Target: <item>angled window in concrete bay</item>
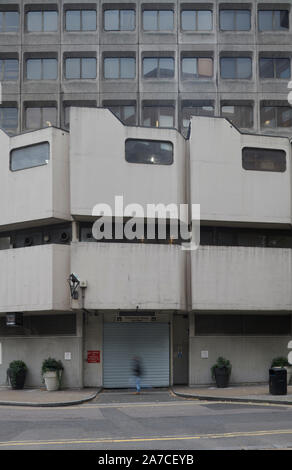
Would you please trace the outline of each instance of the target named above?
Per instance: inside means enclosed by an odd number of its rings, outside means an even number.
[[[95,31],[97,27],[96,14],[96,10],[89,10],[86,9],[82,10],[66,10],[66,20],[65,27],[67,31]]]
[[[27,106],[25,110],[25,129],[40,129],[45,127],[56,126],[57,124],[57,108],[54,106]]]
[[[162,105],[143,105],[143,126],[150,127],[163,127],[170,128],[174,127],[174,116],[175,110],[174,106]]]
[[[247,57],[221,57],[220,61],[221,79],[250,79],[252,76],[252,62],[251,58]]]
[[[19,29],[19,13],[16,11],[0,11],[0,33],[3,32],[17,32]]]
[[[134,104],[116,104],[113,102],[108,102],[110,103],[103,102],[103,106],[107,108],[126,125],[131,126],[135,126],[136,124],[136,105]]]
[[[172,31],[174,27],[174,12],[171,10],[161,10],[143,10],[143,30],[147,32],[154,31],[161,32],[168,31]]]
[[[278,105],[280,106],[274,105],[265,104],[261,106],[260,112],[260,116],[261,124],[262,129],[277,128],[292,128],[292,109],[290,106]]]
[[[242,10],[222,9],[220,12],[220,29],[223,31],[249,31],[251,28],[251,10]]]
[[[88,57],[73,57],[65,59],[65,79],[96,79],[97,75],[97,69],[96,58]]]
[[[135,30],[135,10],[125,9],[110,9],[104,11],[104,31],[131,31]]]
[[[289,79],[291,76],[291,67],[290,58],[280,58],[266,57],[262,57],[259,62],[260,72],[260,78],[275,79]]]
[[[182,74],[182,80],[206,79],[212,78],[213,74],[213,59],[204,57],[183,57],[181,62]]]
[[[46,11],[42,10],[40,11],[28,11],[26,14],[26,28],[28,32],[56,32],[58,29],[58,11]]]
[[[182,103],[182,109],[181,124],[183,131],[185,131],[189,128],[190,120],[192,116],[210,116],[210,117],[214,116],[214,106],[212,102],[189,101]]]
[[[242,151],[242,165],[245,170],[258,171],[282,172],[286,172],[286,152],[282,150],[272,149],[259,148],[255,148],[245,147]]]
[[[13,106],[5,106],[5,105],[0,107],[0,128],[4,130],[9,134],[13,134],[16,133],[18,126],[18,108]]]
[[[50,157],[50,147],[48,142],[42,142],[44,143],[37,144],[16,149],[12,150],[10,154],[10,167],[11,171],[16,171],[30,168],[38,166],[46,165],[49,161]]]
[[[56,80],[58,76],[58,63],[57,59],[51,58],[30,58],[32,59],[27,59],[26,64],[26,76],[27,80]]]
[[[260,10],[258,13],[258,19],[259,31],[263,32],[266,31],[289,31],[289,11],[284,9],[282,10],[272,9],[270,10]]]
[[[137,139],[127,139],[125,145],[125,154],[126,160],[130,163],[156,164],[163,165],[171,165],[173,162],[173,144],[170,142],[147,140]]]
[[[19,63],[18,59],[8,59],[4,58],[6,59],[0,59],[0,81],[13,81],[18,80],[18,77]]]
[[[182,10],[181,15],[181,29],[184,31],[212,31],[213,27],[212,11],[208,10],[197,10],[185,9],[187,10]]]
[[[143,78],[174,78],[174,57],[147,57],[143,59]]]
[[[241,128],[253,128],[253,105],[237,104],[225,104],[221,106],[221,116],[229,119],[236,127]]]
[[[104,79],[131,79],[135,78],[136,72],[135,58],[131,57],[105,57],[104,60]]]

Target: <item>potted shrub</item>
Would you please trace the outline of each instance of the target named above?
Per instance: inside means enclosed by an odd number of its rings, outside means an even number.
[[[61,382],[63,367],[62,362],[50,357],[44,360],[42,364],[42,369],[41,371],[43,380],[45,383],[47,391],[54,391],[59,390],[61,386]]]
[[[212,377],[216,382],[217,387],[220,388],[228,387],[232,367],[230,361],[222,357],[218,357],[217,362],[213,365],[211,369]]]
[[[9,367],[7,370],[7,378],[8,378],[11,385],[12,389],[23,389],[24,387],[25,380],[26,376],[27,368],[26,364],[23,361],[19,360],[14,360],[16,361],[12,361],[9,365]]]
[[[287,358],[283,356],[281,356],[274,358],[272,361],[271,368],[285,368],[287,372],[287,385],[289,385],[292,375],[292,367],[288,361],[288,359]]]

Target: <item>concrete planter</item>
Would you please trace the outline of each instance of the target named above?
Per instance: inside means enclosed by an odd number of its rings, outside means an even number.
[[[59,379],[58,376],[58,371],[50,371],[45,373],[44,373],[43,377],[44,379],[47,391],[56,391],[60,389],[61,375],[62,371],[59,371]]]

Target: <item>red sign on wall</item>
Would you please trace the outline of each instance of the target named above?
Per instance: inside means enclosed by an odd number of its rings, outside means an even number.
[[[92,351],[87,351],[87,362],[90,363],[100,363],[100,351],[98,350],[90,350]]]

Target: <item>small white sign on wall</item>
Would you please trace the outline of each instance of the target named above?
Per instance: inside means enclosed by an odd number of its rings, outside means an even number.
[[[203,359],[207,359],[208,357],[208,351],[206,350],[202,351],[201,352],[201,358]]]
[[[64,357],[65,360],[71,360],[71,352],[65,352]]]

